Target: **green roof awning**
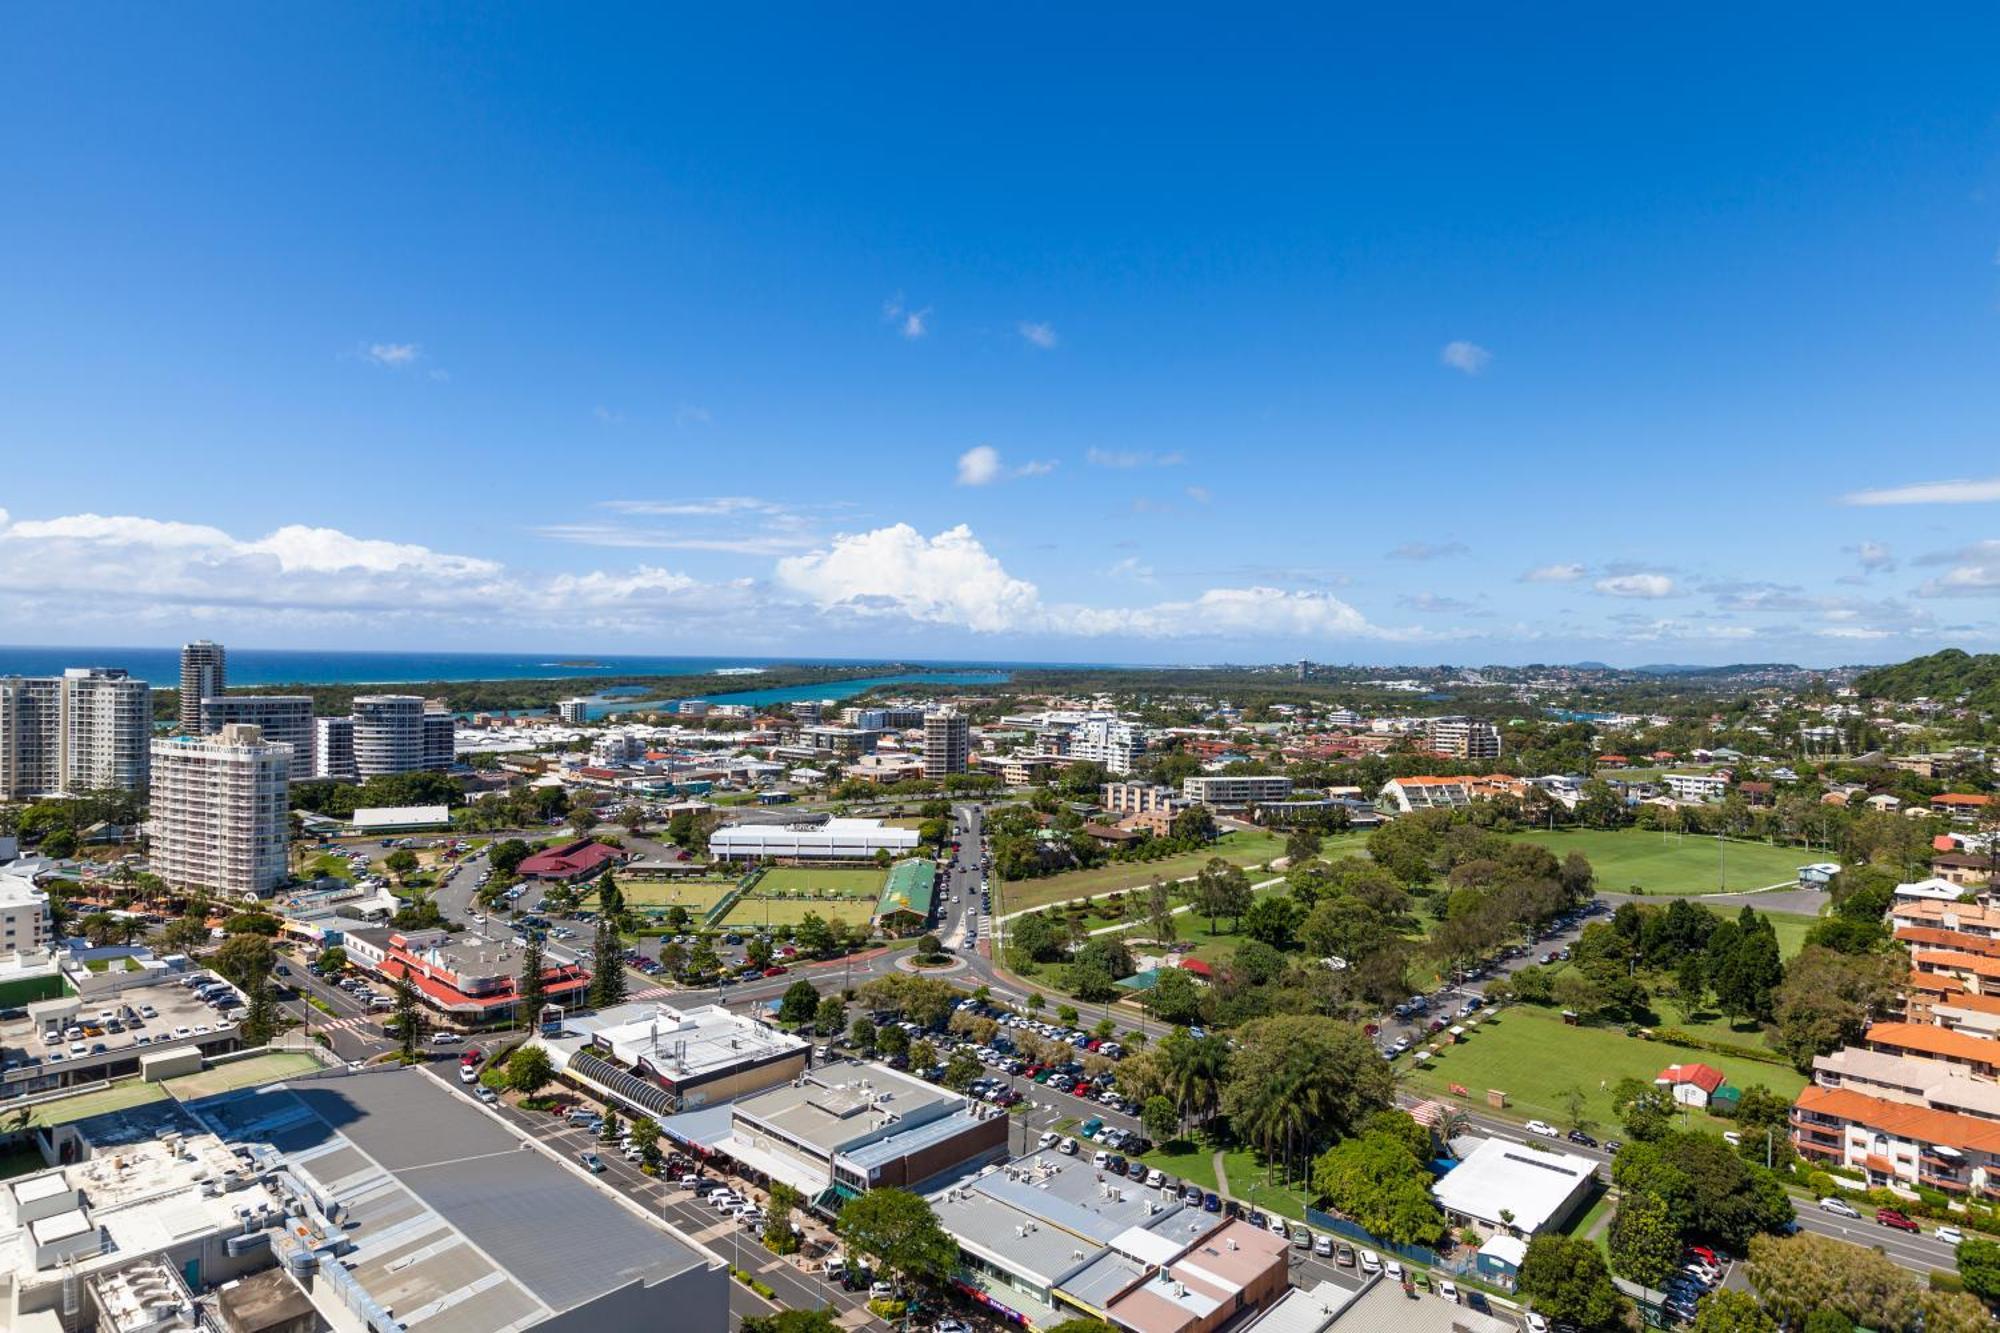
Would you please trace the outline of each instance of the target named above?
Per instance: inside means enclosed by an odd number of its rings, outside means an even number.
[[[903,913],[928,918],[935,904],[936,864],[928,859],[914,858],[898,862],[890,871],[879,899],[875,914],[879,917]]]

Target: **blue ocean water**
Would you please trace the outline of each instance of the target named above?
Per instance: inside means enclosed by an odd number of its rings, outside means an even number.
[[[923,683],[962,685],[1003,684],[1011,678],[1009,672],[990,670],[965,670],[961,671],[903,673],[797,686],[707,693],[699,697],[710,703],[750,705],[756,707],[807,700],[844,700],[880,686]],[[661,711],[671,706],[656,702],[647,702],[599,696],[605,701],[588,709],[589,716],[597,718],[624,712]]]
[[[785,665],[856,667],[891,665],[878,659],[688,656],[651,656],[363,651],[275,650],[228,647],[228,682],[232,687],[274,685],[386,684],[443,681],[575,678],[586,683],[593,677],[632,675],[683,675]],[[0,646],[0,675],[51,675],[76,666],[120,667],[158,687],[179,685],[179,647],[169,647],[88,647]],[[904,664],[944,671],[1004,667],[1005,663],[930,661]],[[826,685],[793,697],[836,697]],[[746,675],[745,686],[754,684],[755,675]],[[752,703],[777,700],[743,699]]]

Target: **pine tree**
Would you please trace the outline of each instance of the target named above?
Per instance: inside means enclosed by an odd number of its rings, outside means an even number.
[[[516,1011],[524,1025],[539,1022],[540,1012],[547,998],[543,975],[545,965],[543,948],[539,933],[531,931],[527,935],[523,949],[521,969],[517,982],[517,998]]]
[[[598,920],[593,951],[593,973],[589,993],[592,1006],[601,1010],[622,1002],[626,995],[626,981],[618,934],[610,919],[601,916]]]
[[[272,996],[268,981],[260,978],[251,988],[246,1016],[241,1024],[240,1033],[245,1044],[252,1047],[266,1045],[281,1031],[284,1025],[282,1016]]]
[[[394,1014],[398,1032],[399,1050],[404,1063],[415,1063],[420,1057],[424,1032],[429,1023],[421,1007],[417,991],[407,975],[399,975],[394,983],[395,1003]]]

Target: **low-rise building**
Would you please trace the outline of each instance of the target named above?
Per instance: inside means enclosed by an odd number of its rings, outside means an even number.
[[[1499,1138],[1485,1139],[1433,1185],[1432,1195],[1454,1224],[1470,1224],[1482,1230],[1530,1236],[1562,1227],[1590,1195],[1596,1178],[1597,1161],[1579,1155]]]
[[[178,959],[172,964],[131,949],[54,956],[59,992],[30,1002],[0,1020],[0,1097],[7,1098],[138,1074],[145,1057],[160,1051],[188,1048],[209,1056],[239,1048],[239,1020],[247,1004],[240,991],[208,973],[201,976],[215,988],[213,1004],[180,982],[191,974]],[[47,968],[37,968],[20,974],[40,992],[47,994]]]
[[[1101,799],[1106,812],[1116,816],[1161,814],[1170,818],[1188,807],[1189,801],[1169,787],[1161,784],[1125,781],[1105,783],[1101,789]]]
[[[634,1114],[666,1115],[724,1103],[794,1080],[807,1070],[809,1042],[715,1004],[681,1008],[668,1005],[635,1003],[566,1018],[560,1031],[533,1039],[549,1050],[559,1076],[599,1095],[613,1097]]]
[[[1993,804],[1993,796],[1979,793],[1946,793],[1931,797],[1930,804],[1934,812],[1946,815],[1956,822],[1967,823],[1976,823],[1987,816]]]
[[[1258,803],[1286,800],[1292,792],[1292,778],[1276,775],[1219,775],[1189,776],[1183,780],[1182,794],[1190,803],[1213,808],[1241,808]]]
[[[719,859],[753,860],[764,858],[807,860],[872,860],[878,850],[888,851],[892,856],[913,853],[919,845],[919,833],[914,829],[891,826],[878,819],[835,818],[817,822],[733,823],[714,830],[709,839],[710,854]]]
[[[1674,1102],[1697,1108],[1708,1108],[1728,1082],[1723,1071],[1702,1062],[1670,1064],[1655,1077],[1655,1086],[1666,1090]]]
[[[564,883],[575,883],[595,878],[623,859],[623,853],[618,849],[588,838],[582,838],[537,852],[522,860],[516,871],[522,879]]]
[[[518,940],[510,935],[499,939],[436,930],[408,931],[376,928],[348,932],[344,945],[350,961],[390,981],[407,977],[425,1006],[454,1023],[471,1026],[536,1016],[515,1014],[523,952]],[[579,963],[564,963],[545,956],[542,980],[547,1003],[577,1004],[589,986],[589,972]]]
[[[1987,1200],[2000,1195],[2000,1122],[1814,1084],[1802,1090],[1791,1112],[1793,1146],[1810,1161],[1836,1164],[1864,1171],[1869,1188],[1920,1186],[1962,1196],[1970,1194]]]
[[[874,916],[875,929],[886,935],[905,936],[920,934],[930,926],[936,911],[936,864],[927,858],[910,858],[897,863],[891,868],[880,895]]]
[[[1433,1295],[1421,1294],[1380,1274],[1365,1278],[1358,1290],[1324,1279],[1312,1288],[1292,1288],[1261,1317],[1245,1327],[1245,1333],[1516,1333],[1516,1324],[1497,1315],[1481,1313]]]
[[[1726,773],[1666,773],[1659,779],[1674,799],[1686,802],[1701,803],[1721,800],[1728,790],[1730,779]]]

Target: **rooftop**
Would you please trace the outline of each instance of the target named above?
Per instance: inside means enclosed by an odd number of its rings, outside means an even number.
[[[1355,1294],[1325,1282],[1311,1291],[1293,1290],[1248,1328],[1254,1333],[1381,1333],[1515,1333],[1515,1325],[1509,1321],[1463,1307],[1429,1295],[1407,1294],[1401,1286],[1377,1275]]]
[[[1497,1224],[1503,1209],[1510,1211],[1512,1227],[1532,1234],[1545,1226],[1570,1203],[1577,1190],[1595,1176],[1598,1163],[1580,1155],[1542,1149],[1500,1138],[1488,1138],[1432,1187],[1433,1195],[1445,1210]]]
[[[434,1333],[475,1333],[543,1320],[636,1282],[648,1285],[720,1260],[616,1195],[530,1145],[500,1121],[418,1069],[394,1069],[281,1084],[211,1099],[192,1108],[234,1144],[265,1145],[323,1200],[336,1204],[342,1234],[355,1246],[342,1261],[355,1284],[406,1322]]]
[[[652,1071],[672,1084],[751,1062],[804,1050],[808,1042],[713,1004],[682,1009],[660,1004],[620,1006],[602,1014],[569,1019],[569,1025],[595,1039],[627,1067],[643,1063]]]
[[[852,1062],[826,1064],[796,1082],[765,1091],[735,1103],[738,1117],[750,1117],[828,1155],[864,1143],[896,1127],[940,1117],[965,1104],[964,1097],[882,1066]]]
[[[893,866],[884,885],[876,910],[878,916],[904,912],[928,918],[935,903],[936,864],[926,858],[905,859]]]
[[[7,1071],[9,1078],[27,1078],[55,1066],[106,1062],[139,1051],[226,1039],[237,1027],[192,991],[167,978],[181,974],[162,972],[160,981],[135,985],[99,997],[71,996],[36,1002],[15,1016],[0,1019],[0,1048],[9,1062],[25,1061]],[[55,1043],[42,1040],[50,1023],[61,1023],[65,1033],[71,1024],[85,1029],[79,1038],[59,1034]],[[146,1017],[141,1006],[153,1007],[156,1016]],[[243,1003],[239,992],[234,1002]]]

